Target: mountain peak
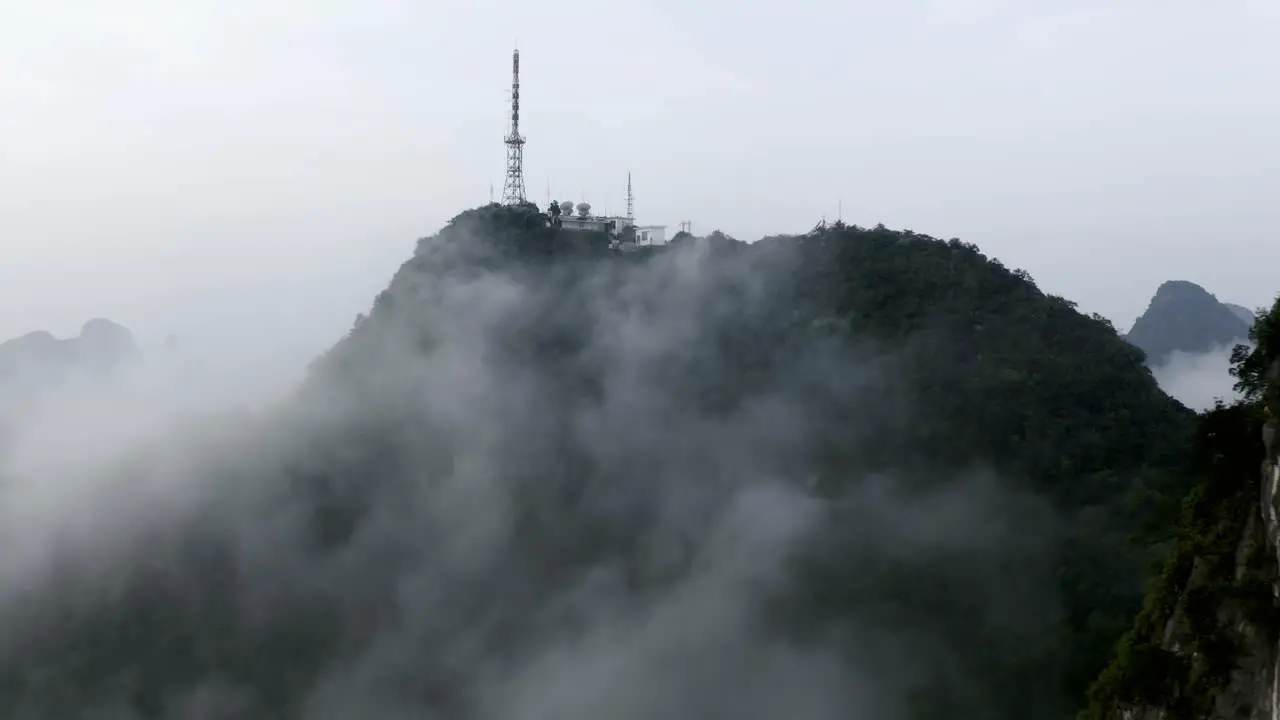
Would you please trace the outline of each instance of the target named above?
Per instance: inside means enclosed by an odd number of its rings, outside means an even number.
[[[1239,314],[1198,284],[1184,280],[1169,280],[1160,285],[1143,315],[1137,319],[1125,339],[1145,351],[1151,364],[1160,366],[1174,351],[1200,353],[1247,339],[1250,326]]]
[[[1206,301],[1219,302],[1215,295],[1196,283],[1185,280],[1169,280],[1162,283],[1157,289],[1152,301],[1153,303],[1168,302],[1186,302],[1195,301],[1202,302]]]

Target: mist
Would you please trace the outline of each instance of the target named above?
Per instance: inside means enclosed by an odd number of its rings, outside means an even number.
[[[1054,621],[1051,511],[983,467],[900,467],[855,460],[920,416],[901,391],[896,349],[822,335],[762,366],[731,351],[735,340],[770,325],[793,258],[777,252],[767,266],[691,243],[642,261],[573,262],[545,267],[494,264],[481,241],[425,239],[363,320],[304,375],[245,361],[270,355],[271,337],[247,332],[232,353],[201,348],[154,355],[110,381],[69,382],[23,423],[2,474],[5,542],[0,545],[0,707],[13,718],[524,718],[529,719],[906,718],[922,687],[968,685],[977,648],[914,616],[884,590],[887,581],[944,588],[989,647],[1040,631]],[[820,608],[833,577],[861,611],[832,620]],[[974,686],[975,708],[997,700]]]
[[[1201,353],[1173,352],[1153,372],[1161,389],[1188,407],[1198,411],[1209,409],[1219,400],[1229,403],[1240,397],[1234,389],[1235,378],[1230,375],[1232,346],[1223,346]]]

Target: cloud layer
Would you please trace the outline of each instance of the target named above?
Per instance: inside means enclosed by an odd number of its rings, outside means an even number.
[[[1055,615],[1051,587],[1024,573],[1011,591],[1009,568],[1048,566],[1044,509],[976,469],[950,468],[928,482],[883,468],[863,473],[847,458],[914,414],[895,394],[891,355],[819,332],[790,349],[747,340],[787,320],[775,301],[791,261],[783,252],[764,273],[747,255],[712,257],[706,245],[692,244],[646,261],[487,269],[483,249],[455,240],[425,241],[366,319],[318,365],[297,396],[269,409],[179,421],[186,371],[108,393],[81,389],[24,430],[2,494],[7,542],[0,546],[3,702],[9,717],[314,718],[743,718],[900,718],[921,687],[966,686],[972,672],[952,628],[917,621],[959,612],[994,645],[1043,628]],[[922,615],[904,599],[923,592],[938,606]],[[837,614],[822,603],[839,586]]]

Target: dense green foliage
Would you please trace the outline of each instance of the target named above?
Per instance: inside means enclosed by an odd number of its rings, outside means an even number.
[[[1110,654],[1111,645],[1137,607],[1147,555],[1130,549],[1130,534],[1186,488],[1185,474],[1178,470],[1185,445],[1188,413],[1161,393],[1142,366],[1142,354],[1120,341],[1106,321],[1081,315],[1068,300],[1042,294],[1023,273],[1008,270],[967,244],[876,228],[867,230],[839,226],[821,229],[797,240],[810,273],[794,303],[812,314],[839,316],[854,336],[876,338],[898,349],[895,361],[922,416],[882,447],[887,465],[899,465],[914,455],[925,462],[959,465],[979,460],[1052,502],[1066,517],[1060,546],[1059,587],[1064,616],[1049,650],[1023,637],[1015,650],[1049,664],[1032,664],[1018,683],[1002,688],[1013,714],[1032,706],[1034,695],[1076,697]]]
[[[1139,352],[1110,327],[959,240],[839,224],[747,245],[720,234],[630,253],[612,253],[603,238],[562,231],[534,206],[489,206],[460,214],[437,236],[424,240],[351,334],[315,363],[310,381],[293,404],[252,432],[254,442],[202,469],[236,492],[211,502],[192,525],[147,541],[152,551],[114,582],[109,601],[76,597],[35,607],[21,644],[0,646],[0,712],[34,699],[63,710],[120,691],[143,717],[158,717],[171,694],[214,676],[265,717],[302,717],[319,681],[371,684],[386,707],[479,718],[472,686],[574,629],[583,610],[564,600],[607,568],[626,589],[624,606],[654,602],[698,569],[693,559],[652,570],[647,547],[673,519],[692,514],[674,544],[707,545],[702,507],[719,504],[744,475],[779,477],[819,498],[822,520],[790,560],[782,587],[740,589],[769,630],[806,648],[834,646],[852,680],[909,702],[912,717],[1044,718],[1074,711],[1136,611],[1155,550],[1132,542],[1132,536],[1190,488],[1187,460],[1193,415],[1158,389]],[[501,567],[448,563],[462,529],[438,512],[421,515],[427,488],[459,474],[503,487]],[[741,682],[698,711],[691,690],[649,716],[745,717],[725,703],[752,696],[753,682]],[[327,676],[335,657],[350,663],[373,645],[396,674],[371,680],[359,672]],[[697,673],[744,667],[748,651],[700,659]],[[79,583],[73,567],[50,581],[55,594]]]
[[[854,413],[821,453],[829,476],[847,476],[852,472],[891,471],[923,486],[951,481],[955,469],[982,465],[1050,502],[1061,518],[1051,555],[1037,554],[1021,562],[1050,564],[1050,568],[1009,567],[991,582],[1015,583],[1014,573],[1055,575],[1059,616],[1053,630],[1007,640],[1006,653],[984,677],[963,679],[981,706],[1000,696],[1012,717],[1032,707],[1071,705],[1102,666],[1138,607],[1148,565],[1158,553],[1131,543],[1144,521],[1170,516],[1189,484],[1183,460],[1190,432],[1190,413],[1162,393],[1144,367],[1142,353],[1121,341],[1105,319],[1081,315],[1070,301],[1041,293],[1023,272],[1008,270],[970,244],[877,227],[869,230],[840,224],[821,226],[804,235],[767,238],[749,246],[717,233],[703,241],[711,259],[745,267],[770,298],[768,305],[723,326],[731,363],[718,378],[703,377],[701,392],[720,398],[750,397],[753,381],[780,351],[833,333],[892,357],[893,371],[880,378],[886,396],[913,408],[909,419],[871,432]],[[492,246],[536,256],[548,243],[540,231],[512,238],[500,231],[477,229],[497,219],[487,213],[463,213],[452,227],[480,248],[474,237],[492,238]],[[956,646],[991,645],[994,629],[975,620],[970,607],[934,607],[926,612],[935,619],[951,612]],[[802,614],[809,618],[838,618],[857,602],[845,593],[828,588],[807,600]],[[844,562],[833,539],[816,563],[828,581]],[[938,568],[913,569],[932,583]],[[1035,546],[1040,537],[1009,540]],[[538,226],[531,215],[521,226]]]
[[[1270,376],[1272,366],[1280,356],[1280,297],[1268,311],[1259,311],[1258,316],[1249,333],[1250,345],[1239,345],[1234,348],[1232,356],[1232,375],[1237,378],[1236,390],[1242,393],[1247,401],[1275,403],[1279,392],[1280,378]]]
[[[1260,312],[1249,335],[1253,345],[1234,348],[1232,373],[1244,398],[1228,407],[1221,403],[1200,417],[1191,461],[1198,484],[1184,500],[1175,531],[1176,547],[1145,597],[1142,611],[1117,645],[1115,657],[1089,690],[1089,704],[1080,718],[1102,720],[1123,706],[1145,705],[1164,708],[1173,720],[1206,717],[1235,665],[1242,641],[1241,623],[1263,634],[1268,647],[1275,642],[1277,609],[1271,587],[1274,580],[1274,559],[1267,556],[1260,506],[1262,476],[1258,469],[1264,457],[1263,428],[1276,396],[1275,378],[1265,376],[1280,356],[1275,338],[1280,325],[1280,298],[1269,311]]]
[[[1253,405],[1239,404],[1208,411],[1201,422],[1196,445],[1195,467],[1201,480],[1184,502],[1176,547],[1145,598],[1143,608],[1118,645],[1115,658],[1090,689],[1088,710],[1081,717],[1100,720],[1119,704],[1143,704],[1168,707],[1174,718],[1203,717],[1214,688],[1224,680],[1232,662],[1233,634],[1224,630],[1217,615],[1231,602],[1269,602],[1269,588],[1236,581],[1237,551],[1251,516],[1258,513],[1261,416]],[[1169,651],[1166,633],[1184,630],[1169,624],[1180,610],[1186,624],[1180,652]],[[1204,667],[1193,668],[1190,658],[1193,654],[1204,659]],[[1199,576],[1192,583],[1193,569]]]

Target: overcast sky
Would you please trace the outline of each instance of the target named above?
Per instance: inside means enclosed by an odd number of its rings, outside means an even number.
[[[1258,306],[1280,292],[1280,248],[1273,217],[1280,185],[1280,3],[1275,0],[675,0],[495,2],[491,0],[0,0],[0,338],[39,328],[72,335],[87,317],[106,316],[132,327],[146,343],[168,335],[273,337],[304,355],[335,341],[410,253],[414,239],[501,190],[512,46],[521,47],[527,180],[531,199],[585,199],[601,210],[622,211],[627,171],[632,172],[640,221],[723,230],[743,239],[807,229],[842,205],[845,221],[963,238],[1126,329],[1163,279],[1197,281],[1224,300]]]

